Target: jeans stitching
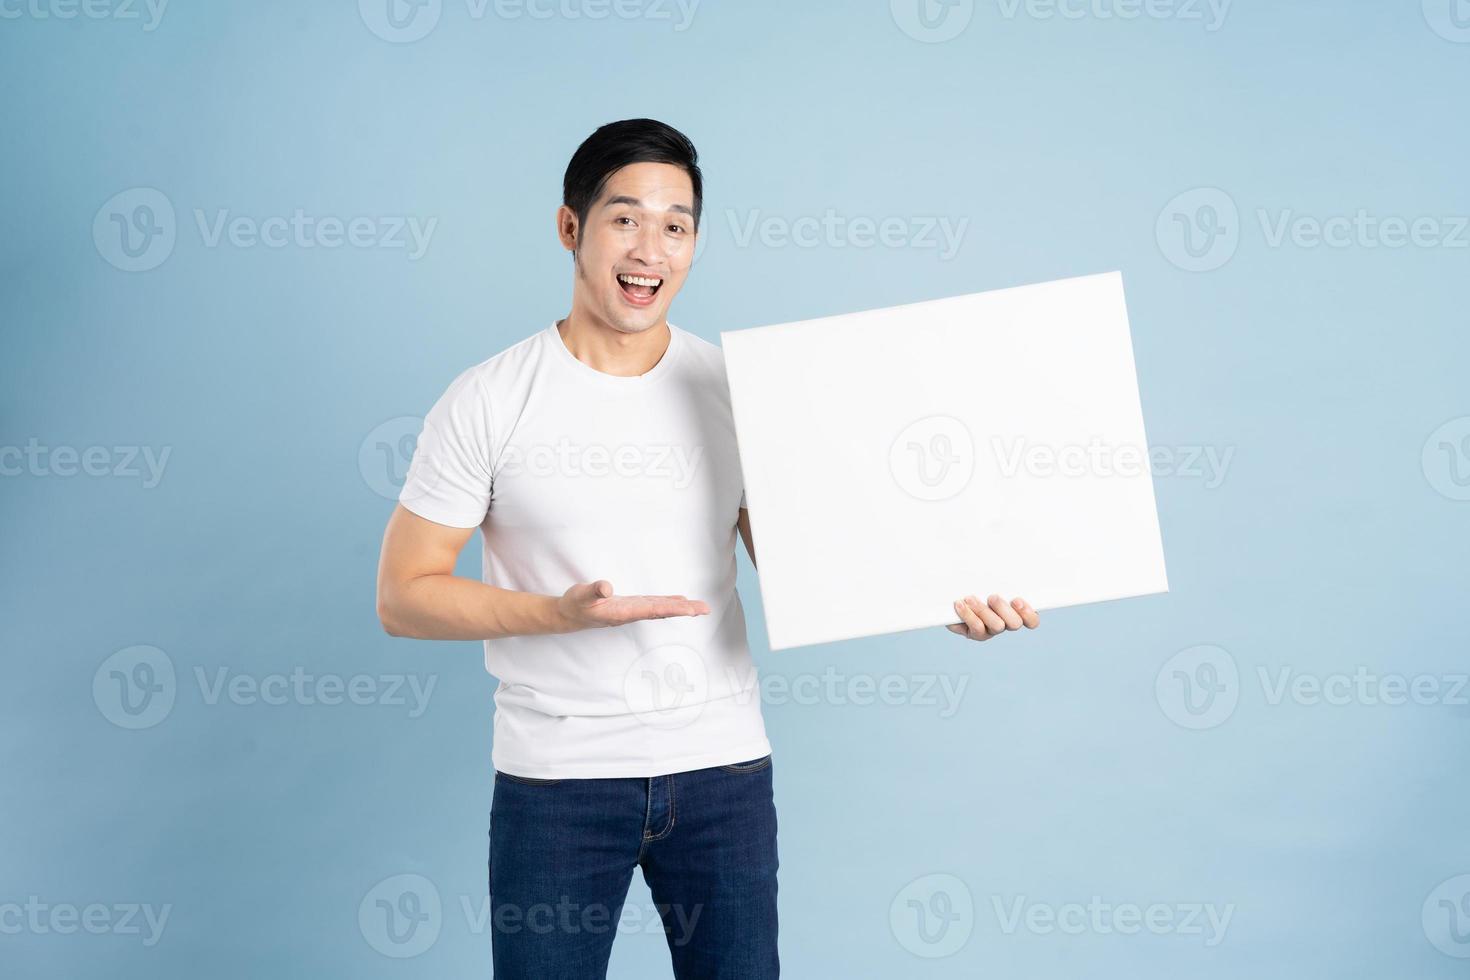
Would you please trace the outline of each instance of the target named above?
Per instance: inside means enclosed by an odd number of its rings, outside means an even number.
[[[496,777],[503,776],[509,780],[529,786],[547,786],[559,784],[563,779],[536,779],[528,777],[522,777],[497,770]]]
[[[645,843],[666,839],[672,832],[676,820],[675,787],[676,783],[672,775],[658,778],[668,779],[669,801],[670,812],[667,826],[659,833],[651,837],[645,835],[644,839]],[[650,794],[650,805],[651,803],[651,792]]]
[[[755,764],[745,765],[734,765],[718,766],[723,771],[733,773],[749,773],[759,771],[770,766],[773,758],[769,755]]]

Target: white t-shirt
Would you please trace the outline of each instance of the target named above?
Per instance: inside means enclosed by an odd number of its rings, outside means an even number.
[[[427,416],[399,501],[409,510],[438,524],[482,530],[484,582],[503,588],[558,596],[573,584],[607,579],[618,595],[683,595],[708,602],[711,614],[640,622],[563,634],[510,637],[485,641],[485,667],[498,678],[492,763],[507,773],[539,778],[647,777],[754,759],[769,752],[736,580],[737,518],[745,496],[721,349],[671,324],[669,349],[650,371],[638,377],[611,376],[576,360],[553,324],[458,376]]]

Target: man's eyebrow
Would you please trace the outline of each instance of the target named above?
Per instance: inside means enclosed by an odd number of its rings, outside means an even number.
[[[626,195],[619,195],[610,198],[602,205],[604,208],[619,205],[628,205],[633,207],[642,208],[643,204],[639,199]],[[680,212],[693,218],[693,209],[681,204],[672,204],[667,210],[671,212]]]

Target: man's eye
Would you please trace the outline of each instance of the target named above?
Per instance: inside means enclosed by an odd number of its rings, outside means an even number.
[[[633,224],[632,218],[625,216],[620,216],[614,220],[619,223],[625,222],[629,224]]]
[[[682,234],[685,230],[683,226],[675,224],[672,224],[667,227],[671,232],[678,233]]]

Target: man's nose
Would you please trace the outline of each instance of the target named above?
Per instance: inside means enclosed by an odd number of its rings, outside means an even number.
[[[663,250],[662,231],[656,223],[648,223],[640,225],[630,248],[629,257],[649,265],[660,265],[666,257]]]

